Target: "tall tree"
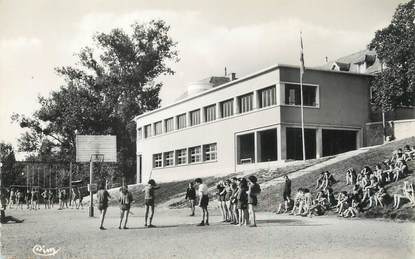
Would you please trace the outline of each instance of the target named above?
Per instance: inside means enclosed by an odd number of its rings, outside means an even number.
[[[19,139],[19,148],[24,151],[36,151],[39,155],[43,145],[48,145],[43,150],[54,150],[56,159],[74,160],[75,154],[75,131],[79,134],[113,134],[117,136],[117,145],[119,168],[124,175],[131,178],[135,175],[135,145],[136,133],[135,126],[132,120],[135,116],[159,107],[160,102],[159,95],[162,83],[156,82],[157,76],[175,73],[168,65],[179,60],[176,48],[177,44],[168,34],[170,27],[161,20],[153,20],[148,23],[142,24],[136,23],[131,26],[133,32],[129,35],[121,29],[114,29],[109,33],[98,33],[93,37],[94,47],[85,47],[77,54],[78,62],[76,66],[67,66],[56,68],[58,75],[64,78],[66,83],[57,91],[52,92],[49,97],[39,97],[40,108],[30,117],[15,114],[13,118],[22,127],[31,130]],[[48,142],[43,141],[48,138]]]
[[[23,166],[16,163],[15,154],[12,145],[2,142],[0,142],[0,161],[2,164],[1,173],[2,171],[2,186],[9,186],[13,184],[19,184],[24,183],[24,176],[21,174],[23,169]]]
[[[403,106],[415,105],[415,12],[415,1],[412,0],[407,3],[399,5],[394,15],[390,24],[385,28],[376,32],[374,38],[369,45],[369,49],[375,49],[379,58],[386,68],[372,80],[373,100],[376,105],[384,111],[394,110],[396,107]]]

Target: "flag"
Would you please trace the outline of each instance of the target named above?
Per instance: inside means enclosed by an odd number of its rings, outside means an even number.
[[[305,71],[304,60],[303,44],[302,39],[302,35],[300,31],[300,45],[301,49],[300,56],[300,71],[301,75],[303,75]]]

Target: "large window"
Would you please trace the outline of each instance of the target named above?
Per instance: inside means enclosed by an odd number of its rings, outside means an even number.
[[[290,105],[301,105],[300,85],[294,84],[285,84],[285,104]],[[304,106],[317,106],[317,102],[316,97],[317,87],[315,86],[307,85],[303,85],[303,102]]]
[[[151,136],[151,124],[144,126],[144,137],[147,138]]]
[[[173,118],[169,118],[165,120],[165,131],[166,133],[174,130],[174,120]]]
[[[336,130],[322,129],[322,135],[323,151],[322,149],[323,156],[328,156],[346,152],[357,149],[357,131],[349,130]]]
[[[224,101],[220,103],[221,115],[222,118],[228,117],[233,115],[234,111],[233,112],[234,101],[233,99],[229,99],[231,100]]]
[[[161,121],[154,123],[154,135],[158,135],[162,134],[162,121]]]
[[[200,109],[192,111],[190,113],[190,126],[192,126],[200,124]]]
[[[180,114],[182,115],[178,115],[177,118],[177,129],[181,129],[186,127],[186,114]]]
[[[213,121],[216,119],[216,105],[214,104],[215,105],[208,106],[204,108],[205,116],[205,120],[206,122]]]
[[[303,160],[302,139],[302,132],[301,128],[292,128],[286,127],[286,153],[287,159],[299,160]],[[312,159],[316,158],[316,129],[304,129],[305,143],[305,147],[306,159]]]
[[[187,156],[187,149],[179,149],[181,150],[176,150],[176,165],[179,165],[186,164]]]
[[[255,134],[253,133],[248,133],[250,134],[241,135],[237,137],[237,164],[255,163]]]
[[[201,147],[199,146],[195,146],[197,147],[193,147],[189,148],[189,163],[193,163],[200,162],[201,160]]]
[[[153,168],[161,168],[162,166],[162,154],[160,153],[156,154],[154,154],[153,157]]]
[[[258,162],[264,162],[275,161],[278,159],[277,154],[277,129],[273,128],[275,129],[270,129],[257,132],[257,156]]]
[[[253,108],[253,93],[251,93],[241,96],[238,97],[239,112],[242,113],[248,112],[252,110]]]
[[[217,147],[216,143],[214,143],[212,144],[204,145],[203,147],[204,157],[204,161],[213,161],[217,159]]]
[[[266,88],[258,91],[259,100],[259,108],[267,107],[268,106],[275,105],[276,103],[276,88],[275,86],[271,86],[271,87]]]
[[[169,166],[173,166],[174,164],[174,152],[172,151],[168,152],[164,152],[164,165],[165,167]]]

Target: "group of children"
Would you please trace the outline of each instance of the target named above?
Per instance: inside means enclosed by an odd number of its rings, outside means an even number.
[[[23,209],[26,204],[26,209],[33,210],[37,210],[41,208],[41,204],[43,204],[45,209],[49,209],[53,208],[55,203],[59,202],[59,209],[69,208],[68,204],[71,199],[71,207],[74,208],[74,207],[78,209],[83,206],[82,202],[83,196],[81,191],[79,187],[73,187],[71,190],[71,194],[70,196],[68,188],[48,189],[42,189],[34,187],[29,189],[25,191],[18,187],[12,187],[8,192],[5,188],[7,205],[10,209],[14,208],[19,209],[17,208]]]
[[[154,214],[155,202],[155,196],[154,191],[160,188],[153,179],[149,179],[148,183],[143,189],[144,194],[145,216],[145,220],[144,227],[151,228],[155,227],[152,223],[153,218]],[[118,200],[120,209],[120,214],[119,229],[128,229],[127,224],[130,211],[132,203],[134,203],[133,196],[131,192],[129,192],[127,185],[120,187],[119,192],[120,192]],[[103,225],[108,206],[109,200],[111,196],[105,188],[105,184],[103,182],[99,187],[97,194],[97,207],[100,212],[100,225],[99,229],[105,230]]]
[[[317,180],[316,187],[317,192],[314,198],[309,189],[305,188],[299,188],[293,200],[291,198],[286,186],[284,187],[283,200],[276,212],[281,213],[289,212],[293,215],[301,215],[305,216],[322,215],[328,210],[334,210],[339,216],[346,217],[356,217],[359,212],[378,206],[384,207],[390,197],[386,191],[385,185],[403,178],[407,176],[408,172],[408,168],[406,162],[415,158],[415,147],[405,146],[404,150],[400,149],[394,151],[391,158],[383,162],[386,167],[384,170],[381,164],[376,165],[374,171],[367,165],[358,173],[353,168],[349,168],[346,172],[346,185],[352,185],[352,192],[342,191],[335,196],[331,187],[337,182],[329,171],[322,172]],[[402,200],[408,200],[415,207],[414,185],[404,181],[402,192],[394,195],[394,204],[393,208],[399,208],[400,204]],[[289,178],[285,176],[285,182],[289,181],[289,185],[291,185]]]
[[[262,191],[255,176],[252,175],[247,178],[238,178],[234,177],[218,183],[216,187],[216,194],[222,216],[222,221],[225,222],[240,226],[245,225],[256,226],[255,209],[258,203],[257,195]],[[199,201],[199,205],[202,209],[203,214],[202,217],[202,221],[199,226],[209,225],[207,206],[209,199],[207,186],[201,182],[201,178],[197,178],[194,183],[189,183],[185,198],[189,201],[191,212],[190,216],[194,216],[195,206],[197,197],[196,192],[195,185],[198,185]]]

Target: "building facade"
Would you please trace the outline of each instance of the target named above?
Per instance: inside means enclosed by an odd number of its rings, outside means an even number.
[[[293,160],[302,159],[302,149],[299,75],[300,71],[298,67],[286,65],[276,65],[250,75],[237,79],[233,76],[229,82],[198,92],[172,104],[138,116],[134,119],[137,125],[137,182],[145,182],[151,177],[161,182],[190,179],[212,175],[222,175],[254,168],[267,168],[273,164]],[[303,78],[303,91],[306,155],[307,159],[331,155],[359,148],[363,145],[363,131],[365,123],[369,121],[369,76],[365,74],[317,69],[307,69]]]

